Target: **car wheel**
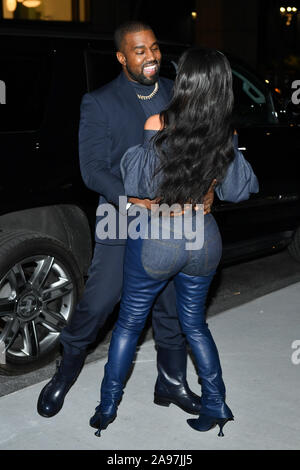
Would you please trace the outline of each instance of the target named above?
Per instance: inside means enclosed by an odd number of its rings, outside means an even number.
[[[21,373],[37,368],[58,350],[60,332],[70,319],[83,287],[83,280],[78,266],[71,252],[58,240],[36,232],[22,231],[0,232],[0,366],[7,371],[13,371]]]
[[[300,227],[299,227],[294,234],[292,241],[288,246],[288,250],[290,254],[296,261],[300,262]]]

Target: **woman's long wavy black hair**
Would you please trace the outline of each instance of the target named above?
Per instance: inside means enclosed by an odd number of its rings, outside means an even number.
[[[223,54],[216,50],[205,48],[193,48],[184,52],[179,61],[177,76],[175,81],[173,97],[167,109],[159,114],[164,127],[155,137],[154,142],[160,161],[158,172],[162,170],[163,176],[157,195],[160,202],[170,204],[178,203],[182,205],[186,203],[197,204],[201,203],[213,180],[219,182],[224,178],[227,169],[234,156],[233,147],[233,129],[231,120],[233,105],[232,76],[231,68],[227,59]]]

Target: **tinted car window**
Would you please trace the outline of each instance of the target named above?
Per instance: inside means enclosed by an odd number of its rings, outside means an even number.
[[[238,69],[233,66],[232,68],[233,78],[233,89],[235,101],[234,118],[235,122],[238,127],[270,124],[274,123],[273,107],[267,89],[264,85],[264,83]]]
[[[102,52],[96,51],[90,50],[92,51],[86,51],[86,60],[88,76],[88,91],[91,91],[100,87],[114,79],[118,76],[121,71],[121,66],[117,60],[116,56],[114,52]]]
[[[0,107],[0,127],[1,131],[19,131],[34,130],[40,127],[43,116],[45,104],[45,90],[47,86],[48,79],[46,57],[39,55],[27,55],[10,52],[9,55],[0,54],[0,80],[5,83],[6,99],[6,104]]]

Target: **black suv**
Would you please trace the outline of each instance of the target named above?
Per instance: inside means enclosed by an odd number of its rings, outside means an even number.
[[[83,93],[99,87],[113,78],[120,72],[111,37],[33,30],[27,31],[8,27],[0,30],[0,103],[0,148],[1,154],[0,201],[0,366],[7,370],[24,371],[29,364],[38,364],[55,352],[60,332],[69,319],[81,293],[92,253],[94,224],[98,195],[85,188],[80,175],[77,143],[80,103]],[[297,158],[300,153],[300,125],[276,105],[271,90],[266,83],[238,61],[232,60],[236,103],[235,116],[240,148],[251,163],[259,179],[261,191],[249,200],[238,204],[215,201],[214,212],[222,233],[224,244],[223,263],[231,262],[289,245],[291,253],[300,261],[300,188],[297,170]],[[185,48],[175,44],[162,43],[163,61],[161,74],[170,78],[175,78],[177,55]]]

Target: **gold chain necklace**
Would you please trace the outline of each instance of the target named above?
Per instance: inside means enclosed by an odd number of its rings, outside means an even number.
[[[158,82],[156,82],[155,85],[155,87],[151,94],[150,94],[146,96],[137,94],[137,97],[141,100],[149,100],[154,97],[158,90],[159,89]]]

